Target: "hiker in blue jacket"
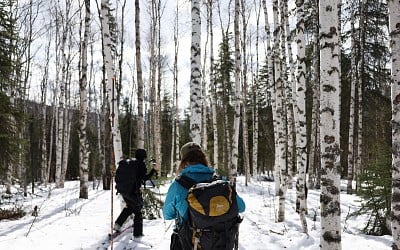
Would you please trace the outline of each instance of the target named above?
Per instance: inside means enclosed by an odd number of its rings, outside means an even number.
[[[181,175],[185,175],[198,182],[209,181],[215,173],[214,169],[208,167],[208,162],[201,148],[197,143],[189,142],[184,145],[181,149],[181,162],[178,169]],[[188,219],[188,205],[186,198],[188,190],[174,180],[170,186],[166,196],[163,212],[164,219],[168,220],[177,219],[177,223],[180,224]],[[242,198],[237,195],[236,198],[239,212],[244,212],[245,208],[245,204]]]

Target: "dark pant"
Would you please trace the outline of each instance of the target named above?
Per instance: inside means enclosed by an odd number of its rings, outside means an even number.
[[[123,198],[126,204],[126,206],[121,212],[116,221],[118,225],[122,226],[126,220],[132,213],[134,214],[133,235],[136,236],[142,236],[143,234],[143,220],[142,211],[143,202],[140,194],[136,194],[132,196],[124,196],[123,194]]]

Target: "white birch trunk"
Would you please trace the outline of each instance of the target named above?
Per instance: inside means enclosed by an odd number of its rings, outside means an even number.
[[[111,111],[110,115],[112,142],[113,146],[114,160],[113,165],[116,166],[119,161],[122,160],[122,150],[121,137],[119,129],[119,116],[118,107],[116,99],[116,94],[114,69],[113,62],[111,44],[111,36],[109,26],[109,15],[111,15],[110,11],[109,2],[108,0],[101,0],[101,16],[102,30],[101,30],[104,43],[104,62],[106,71],[107,79],[107,84],[106,91],[107,99]]]
[[[53,149],[56,144],[55,140],[53,139],[55,135],[55,133],[57,129],[57,122],[58,106],[56,103],[56,93],[57,91],[55,89],[53,96],[52,110],[51,114],[49,142],[49,151],[48,149],[49,154],[49,158],[47,164],[47,174],[48,174],[47,178],[50,182],[53,181],[52,176],[50,176],[51,172],[51,168],[53,159]]]
[[[65,66],[66,62],[65,53],[65,48],[67,32],[66,30],[63,30],[61,41],[60,53],[62,56],[62,66],[63,68],[61,74],[62,74],[61,81],[59,81],[59,70],[58,72],[59,67],[57,67],[56,71],[56,83],[59,88],[59,98],[56,122],[57,126],[56,133],[56,156],[55,184],[57,188],[62,188],[61,179],[62,172],[63,140],[64,123],[65,95],[65,74],[62,72],[65,72]]]
[[[42,118],[41,116],[42,121],[41,136],[42,134],[41,143],[41,182],[44,184],[45,188],[48,184],[49,179],[48,176],[48,165],[46,153],[50,155],[47,148],[47,126],[46,122],[47,118],[47,108],[46,104],[47,94],[48,74],[49,70],[49,64],[50,58],[49,58],[51,42],[50,38],[47,46],[46,49],[46,60],[45,69],[41,85],[41,90]]]
[[[256,74],[255,81],[256,83],[254,87],[253,85],[253,93],[252,93],[254,97],[253,114],[253,121],[252,125],[253,129],[252,139],[253,141],[252,156],[252,160],[251,169],[254,177],[254,175],[256,175],[260,174],[258,167],[258,141],[259,135],[258,137],[259,129],[259,119],[258,104],[259,100],[258,91],[258,82],[259,80],[258,73],[254,73]],[[257,57],[257,63],[256,61],[257,69],[258,69],[259,62]]]
[[[253,143],[252,154],[252,159],[251,170],[254,176],[260,174],[258,168],[258,139],[259,121],[258,108],[259,96],[258,92],[259,82],[259,64],[260,66],[259,57],[259,38],[260,36],[259,21],[262,9],[261,0],[258,4],[257,18],[256,33],[256,39],[255,43],[256,59],[255,66],[256,64],[256,73],[253,72],[253,67],[251,67],[252,71],[253,81],[253,89],[252,93],[254,102],[252,112],[253,118],[252,127],[253,131],[252,136]],[[255,1],[255,7],[257,10],[257,4]],[[264,25],[268,25],[268,21],[267,23]],[[250,63],[253,65],[253,62]]]
[[[85,10],[84,33],[83,40],[81,48],[81,65],[82,69],[80,83],[80,108],[79,131],[79,152],[80,186],[80,191],[79,198],[88,199],[88,188],[89,164],[89,159],[88,144],[86,132],[87,120],[88,105],[87,82],[87,70],[88,62],[87,64],[88,41],[90,21],[90,0],[85,0]]]
[[[340,123],[339,117],[340,109],[340,87],[339,40],[338,28],[339,20],[338,12],[339,0],[326,0],[319,3],[320,36],[321,80],[320,113],[321,121],[325,121],[321,125],[320,133],[321,139],[321,195],[320,199],[321,209],[321,234],[320,245],[322,249],[331,250],[336,250],[341,249],[340,199],[340,135],[339,131]]]
[[[206,76],[206,71],[208,55],[209,35],[209,29],[210,29],[208,20],[207,19],[206,30],[206,40],[204,46],[204,52],[202,68],[202,75],[201,73],[202,79],[201,83],[202,89],[202,117],[205,117],[202,120],[201,138],[202,144],[201,146],[205,153],[208,149],[208,133],[207,129],[208,105],[207,84]]]
[[[270,94],[272,110],[272,115],[274,131],[274,138],[278,138],[277,131],[277,124],[276,101],[275,90],[274,65],[274,59],[276,51],[274,47],[279,48],[279,41],[275,39],[275,42],[272,48],[271,43],[271,35],[269,23],[268,18],[268,13],[266,4],[265,0],[262,1],[263,6],[265,23],[266,42],[267,52],[268,81],[270,82],[269,90]],[[280,184],[277,153],[275,151],[274,153],[275,157],[274,168],[275,195],[278,195],[279,188]],[[274,26],[278,19],[277,5],[275,12],[275,7],[273,11],[274,17]],[[274,36],[279,36],[279,29],[276,29],[275,25]],[[277,4],[277,2],[273,4]]]
[[[350,97],[349,126],[348,149],[348,163],[347,186],[347,194],[352,194],[353,192],[352,184],[353,180],[354,156],[353,151],[354,153],[354,136],[355,114],[354,116],[355,108],[355,87],[358,86],[356,58],[356,33],[354,25],[355,23],[355,14],[353,11],[351,14],[351,47],[352,51],[351,60],[351,81],[350,86],[351,90]]]
[[[245,176],[245,184],[247,185],[248,182],[251,182],[250,173],[249,153],[248,130],[247,107],[246,101],[247,99],[247,71],[248,67],[246,57],[247,59],[247,37],[246,39],[247,33],[247,24],[246,11],[245,4],[243,0],[241,0],[242,27],[243,31],[242,42],[242,52],[244,56],[243,63],[243,70],[242,75],[243,79],[242,84],[242,91],[243,95],[242,98],[243,102],[242,103],[243,107],[242,112],[242,116],[243,138],[243,157]]]
[[[284,23],[285,16],[283,12],[284,6],[286,4],[286,0],[279,2],[281,13],[280,17],[281,22],[277,21],[280,30],[279,35],[275,37],[281,45],[279,53],[280,53],[280,59],[279,63],[276,56],[274,59],[279,73],[275,75],[276,93],[276,107],[278,116],[277,117],[277,132],[278,136],[277,140],[276,149],[278,160],[280,181],[279,192],[278,222],[282,222],[285,221],[285,199],[286,197],[288,176],[287,171],[287,139],[286,135],[287,127],[287,112],[285,99],[286,95],[285,91],[287,82],[286,63],[286,43],[285,45],[286,36],[284,30]]]
[[[151,130],[150,141],[149,140],[150,146],[150,151],[154,153],[156,150],[155,145],[156,127],[157,126],[155,121],[157,120],[156,107],[157,99],[156,101],[157,96],[156,71],[156,42],[157,23],[156,10],[156,5],[155,1],[151,1],[151,19],[150,26],[151,24],[150,43],[150,64],[149,79],[151,87],[150,92],[150,107],[151,113],[149,114],[150,118],[150,126]]]
[[[313,8],[314,22],[318,24],[316,25],[316,29],[313,33],[313,55],[312,72],[313,92],[312,99],[313,97],[312,112],[312,118],[310,145],[309,161],[308,180],[308,187],[312,189],[315,187],[318,188],[320,187],[317,171],[320,167],[320,151],[319,120],[319,111],[320,81],[320,69],[319,64],[320,60],[319,56],[319,21],[318,0],[313,0]]]
[[[144,102],[143,96],[144,88],[143,77],[141,57],[141,48],[140,13],[140,0],[135,0],[135,34],[136,62],[137,84],[138,88],[137,92],[138,104],[137,106],[138,110],[138,123],[137,132],[138,130],[137,139],[137,148],[144,148],[144,119],[143,100]]]
[[[157,12],[157,69],[158,73],[157,84],[157,92],[155,112],[155,139],[155,157],[157,162],[159,166],[163,166],[162,162],[161,149],[162,142],[161,129],[161,86],[162,74],[161,51],[161,15],[162,17],[161,10],[161,4],[159,1],[156,5],[157,9],[156,14]]]
[[[199,0],[191,0],[192,31],[191,52],[191,65],[190,88],[190,108],[191,112],[190,123],[190,134],[193,141],[201,145],[201,135],[202,113],[201,80],[201,46],[201,26],[200,5]]]
[[[175,50],[174,57],[174,94],[175,107],[174,116],[174,133],[175,131],[174,137],[175,141],[174,142],[174,151],[171,152],[171,158],[174,159],[175,154],[175,160],[172,165],[171,170],[171,174],[173,172],[177,172],[179,163],[180,155],[179,156],[180,151],[179,144],[180,139],[179,126],[179,105],[178,96],[179,98],[178,91],[179,86],[178,83],[178,76],[179,72],[178,67],[179,43],[179,1],[177,0],[176,9],[176,14],[174,34],[174,45]]]
[[[63,61],[65,61],[65,67],[62,73],[62,76],[65,82],[65,103],[66,107],[64,110],[64,121],[63,140],[62,159],[61,174],[61,178],[60,183],[61,187],[64,187],[69,157],[70,138],[71,132],[71,123],[72,115],[70,110],[71,104],[71,75],[70,66],[72,61],[71,56],[72,58],[72,43],[73,45],[72,38],[73,36],[72,25],[70,22],[66,22],[65,30],[68,30],[68,51],[63,57]]]
[[[274,83],[273,88],[271,88],[271,103],[273,112],[274,120],[274,124],[275,150],[274,175],[275,187],[275,195],[279,195],[280,183],[281,183],[280,170],[280,153],[278,147],[278,140],[279,136],[278,127],[284,125],[280,123],[281,119],[281,115],[278,111],[282,105],[280,104],[278,108],[278,102],[277,94],[278,88],[280,90],[282,83],[281,75],[280,54],[280,32],[281,32],[280,28],[279,19],[278,0],[273,0],[273,10],[274,30],[273,34],[274,38],[273,50],[269,50],[273,53],[271,56],[271,65],[269,64],[270,60],[268,60],[268,68],[272,70],[267,74],[272,78],[268,78]]]
[[[282,6],[283,10],[283,23],[285,26],[285,39],[281,41],[286,41],[287,55],[288,59],[289,67],[285,67],[286,83],[286,96],[287,122],[287,129],[288,133],[287,138],[287,177],[288,179],[287,184],[289,189],[293,189],[293,178],[295,166],[294,159],[296,139],[295,132],[295,121],[294,106],[295,86],[296,79],[295,72],[295,66],[293,60],[292,44],[291,33],[289,24],[288,1],[284,1]],[[286,75],[290,73],[290,78]]]
[[[213,1],[209,0],[208,5],[209,14],[208,19],[209,24],[210,28],[210,84],[212,93],[211,94],[212,121],[213,131],[213,160],[212,164],[217,174],[218,174],[218,160],[219,156],[218,151],[219,144],[218,143],[218,137],[217,114],[217,106],[216,102],[217,97],[214,76],[214,42],[213,23],[212,18],[213,20]]]
[[[64,188],[65,181],[68,163],[68,156],[70,144],[71,125],[71,121],[72,115],[71,117],[70,112],[68,109],[64,109],[65,113],[64,114],[64,121],[63,142],[63,148],[61,172],[61,176],[60,183],[61,187]]]
[[[297,37],[297,67],[296,104],[297,112],[295,112],[296,116],[296,129],[297,165],[297,183],[296,181],[297,198],[298,206],[296,203],[296,209],[300,216],[301,225],[304,233],[308,234],[308,229],[305,215],[307,214],[306,205],[306,195],[305,191],[306,183],[307,148],[306,113],[306,67],[305,62],[306,58],[305,40],[304,11],[304,1],[296,1],[297,13],[297,25],[296,29]]]
[[[363,85],[364,64],[364,53],[365,49],[364,49],[366,41],[365,40],[365,35],[366,29],[365,25],[366,5],[366,0],[361,0],[360,3],[360,50],[359,54],[361,55],[358,67],[359,76],[358,87],[358,109],[357,142],[357,153],[355,157],[356,162],[355,163],[355,167],[356,181],[361,173],[362,169],[362,148],[363,138],[362,140],[363,126]],[[356,186],[358,191],[361,185],[361,183],[357,180]]]
[[[400,250],[400,2],[393,0],[388,1],[389,17],[389,31],[391,40],[392,62],[391,96],[392,102],[392,190],[391,213],[391,226],[393,238],[392,250]]]
[[[238,152],[239,134],[240,124],[240,95],[241,91],[240,86],[241,61],[240,48],[240,39],[239,22],[240,4],[239,0],[235,0],[235,4],[234,27],[234,35],[235,57],[235,67],[234,71],[235,85],[234,110],[235,110],[234,116],[234,120],[232,138],[232,143],[230,169],[230,176],[233,181],[237,177]]]

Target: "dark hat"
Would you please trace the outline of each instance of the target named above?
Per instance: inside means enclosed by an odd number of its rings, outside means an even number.
[[[146,150],[142,149],[137,149],[135,152],[135,158],[139,160],[143,160],[147,158],[147,155]]]
[[[182,146],[180,153],[181,155],[181,159],[184,159],[187,155],[189,153],[194,151],[198,151],[202,152],[200,145],[194,142],[189,142]]]

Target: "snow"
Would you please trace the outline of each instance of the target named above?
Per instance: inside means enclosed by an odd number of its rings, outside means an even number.
[[[0,220],[0,249],[12,250],[17,249],[28,249],[32,250],[49,249],[65,250],[78,249],[106,249],[101,245],[105,241],[110,230],[111,218],[111,192],[102,190],[101,185],[97,190],[90,186],[89,199],[79,199],[79,181],[70,181],[65,183],[65,189],[55,189],[51,187],[36,189],[34,194],[20,200],[19,204],[29,213],[19,220]],[[246,203],[246,210],[242,215],[244,219],[240,226],[239,249],[254,250],[302,249],[313,250],[319,249],[320,236],[319,191],[310,189],[308,196],[308,211],[307,220],[309,232],[308,236],[302,233],[299,217],[295,212],[295,189],[288,189],[286,203],[286,222],[276,223],[275,219],[278,206],[277,199],[274,195],[274,183],[254,181],[245,186],[243,177],[238,177],[237,191]],[[362,250],[391,249],[392,237],[388,235],[379,237],[363,235],[360,231],[366,223],[366,216],[347,218],[348,214],[359,206],[359,197],[352,195],[348,195],[342,192],[341,196],[342,244],[342,249]],[[150,243],[153,249],[165,250],[169,249],[170,236],[173,228],[173,221],[166,221],[161,218],[153,220],[144,220],[144,236],[142,240],[145,244],[138,243],[131,240],[131,230],[122,235],[114,242],[113,249],[148,249]],[[155,194],[163,199],[170,183],[166,183],[154,189]],[[114,194],[113,219],[115,220],[120,211],[120,201]],[[30,213],[36,205],[39,209],[38,216],[34,217]],[[1,204],[5,204],[6,200],[2,198]]]

